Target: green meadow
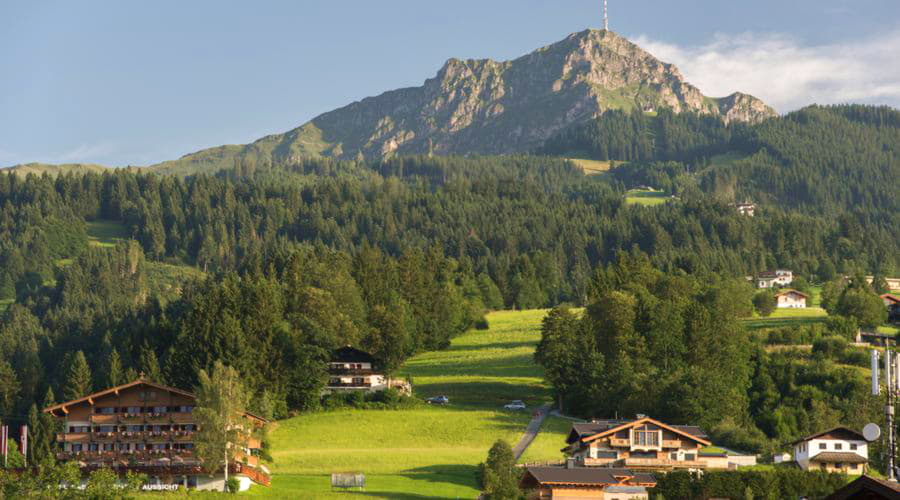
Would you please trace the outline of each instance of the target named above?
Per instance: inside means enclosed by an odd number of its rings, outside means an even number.
[[[672,199],[665,191],[657,191],[632,189],[626,192],[625,199],[626,204],[635,204],[645,206],[654,206],[663,204]]]
[[[789,308],[777,309],[768,317],[762,317],[756,316],[740,320],[747,328],[752,330],[764,328],[777,328],[791,326],[796,326],[816,323],[825,321],[827,317],[827,312],[823,309],[819,307],[810,307],[806,308],[792,309]]]
[[[550,401],[549,388],[543,382],[541,368],[533,363],[533,352],[540,335],[540,322],[547,311],[503,311],[488,314],[489,329],[470,331],[454,340],[448,350],[419,354],[405,364],[399,376],[411,378],[417,397],[446,394],[452,403],[443,407],[424,406],[406,410],[347,410],[313,413],[277,422],[271,432],[273,484],[268,488],[255,486],[245,495],[269,498],[476,498],[479,493],[474,476],[477,464],[484,460],[494,440],[505,439],[513,445],[519,440],[531,416],[531,411],[517,413],[504,411],[501,406],[513,399],[522,399],[531,407]],[[549,436],[539,436],[526,453],[529,460],[552,461],[560,458],[562,420],[550,417],[543,425]],[[330,477],[332,472],[359,472],[367,475],[367,488],[361,492],[331,492]]]
[[[106,247],[113,247],[119,242],[130,239],[130,234],[125,226],[119,222],[103,220],[95,220],[87,223],[88,243],[93,246]]]

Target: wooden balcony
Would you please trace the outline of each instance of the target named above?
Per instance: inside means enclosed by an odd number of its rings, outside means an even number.
[[[84,432],[79,432],[75,433],[56,433],[56,442],[86,442],[90,440],[90,433]]]
[[[361,383],[328,383],[326,388],[330,389],[335,388],[369,388],[373,385],[369,382],[365,382]]]
[[[171,420],[169,413],[149,413],[145,415],[145,422],[149,424],[150,423],[169,423]]]
[[[629,439],[612,437],[610,440],[610,446],[615,447],[630,447],[631,443]]]
[[[118,436],[118,432],[95,432],[91,434],[92,441],[105,442],[111,442],[117,440]]]
[[[635,468],[666,469],[701,468],[706,468],[706,463],[702,461],[680,461],[668,459],[656,458],[624,458],[624,467]]]
[[[90,420],[92,424],[101,425],[113,425],[119,423],[119,416],[116,414],[92,414]]]
[[[127,414],[122,414],[118,415],[118,419],[120,423],[129,424],[136,424],[143,423],[145,419],[143,414],[129,414],[125,413]]]
[[[146,441],[159,442],[170,441],[170,431],[144,431],[144,437]]]
[[[189,412],[185,413],[170,413],[169,415],[171,423],[193,423],[194,421],[193,414]]]
[[[169,433],[171,437],[174,441],[181,442],[192,441],[194,436],[194,431],[173,431]]]
[[[682,446],[682,441],[680,440],[663,440],[663,447],[666,448],[681,448]]]

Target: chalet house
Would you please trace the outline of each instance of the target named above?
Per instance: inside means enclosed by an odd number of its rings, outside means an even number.
[[[329,378],[326,388],[326,392],[352,391],[361,391],[374,392],[386,389],[388,385],[386,376],[375,369],[376,361],[369,353],[356,349],[348,345],[335,351],[329,362]]]
[[[808,296],[801,292],[794,290],[783,290],[775,295],[776,303],[776,308],[806,308]]]
[[[885,281],[888,287],[892,292],[896,292],[900,291],[900,278],[887,278],[886,276]],[[872,284],[874,280],[874,276],[866,276],[865,278],[868,284]]]
[[[567,439],[568,447],[562,450],[583,466],[620,467],[638,470],[662,471],[680,469],[702,470],[707,469],[724,469],[730,467],[727,455],[701,453],[702,449],[712,445],[704,430],[696,426],[682,425],[668,425],[648,417],[641,417],[635,420],[605,420],[573,425]]]
[[[527,492],[525,497],[530,500],[557,499],[575,499],[586,498],[604,500],[644,500],[648,498],[647,489],[656,486],[656,480],[653,475],[620,468],[605,468],[597,467],[591,468],[568,466],[564,467],[526,467],[525,473],[520,482],[520,487]]]
[[[793,274],[791,270],[783,269],[777,269],[775,270],[763,271],[758,274],[756,280],[758,288],[771,288],[789,286],[793,280]]]
[[[861,434],[846,427],[838,427],[808,436],[792,443],[794,459],[802,470],[820,470],[832,472],[840,472],[850,475],[859,475],[865,473],[868,463],[867,442]]]
[[[737,203],[735,205],[736,209],[739,214],[748,216],[753,217],[755,213],[756,205],[753,203]]]
[[[892,294],[884,294],[880,296],[883,301],[888,311],[888,319],[892,322],[896,321],[900,321],[900,297]]]
[[[112,467],[120,473],[131,471],[148,474],[151,485],[179,485],[190,488],[222,490],[224,485],[224,469],[211,476],[201,465],[194,453],[194,435],[199,429],[193,418],[196,396],[189,392],[142,379],[91,394],[81,398],[48,407],[42,410],[58,419],[62,431],[56,435],[59,460],[78,460],[84,473],[103,467]],[[229,475],[238,479],[241,491],[248,489],[253,481],[267,486],[270,481],[268,470],[259,462],[260,440],[249,433],[248,446],[240,451],[235,463],[229,464]],[[246,413],[247,430],[265,425],[265,419]]]
[[[864,474],[825,498],[825,500],[873,500],[877,499],[888,500],[900,500],[900,483],[885,480],[872,477]]]

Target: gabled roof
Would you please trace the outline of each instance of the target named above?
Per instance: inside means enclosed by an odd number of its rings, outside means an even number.
[[[640,473],[624,468],[589,467],[576,467],[572,468],[560,467],[526,467],[526,476],[523,481],[529,476],[542,485],[579,485],[583,486],[642,485],[655,486],[656,482],[655,476],[647,473]]]
[[[802,292],[792,289],[782,289],[780,292],[775,294],[775,298],[776,297],[793,293],[801,296],[804,298],[808,298],[808,295]]]
[[[830,495],[825,500],[842,500],[854,498],[881,498],[891,500],[900,500],[900,484],[863,475]],[[875,495],[866,496],[867,493]]]
[[[685,437],[689,439],[708,446],[712,444],[705,433],[699,426],[675,425],[669,425],[648,417],[644,417],[630,421],[606,421],[602,424],[573,424],[573,432],[570,433],[570,439],[574,432],[580,432],[585,431],[585,434],[580,434],[579,440],[583,443],[588,443],[614,433],[648,423],[655,425]],[[590,430],[590,425],[604,426],[594,431]],[[608,425],[613,422],[616,425]]]
[[[107,395],[112,394],[118,395],[120,391],[141,385],[182,395],[191,398],[196,399],[196,394],[176,388],[156,383],[145,379],[142,377],[134,381],[90,394],[80,398],[66,402],[57,404],[43,409],[42,412],[49,413],[57,417],[56,412],[68,413],[68,408],[75,405],[86,402],[92,405],[94,400]],[[245,411],[245,415],[265,423],[268,420]]]
[[[880,295],[880,299],[887,300],[896,304],[900,304],[900,297],[897,296],[889,293],[885,293],[885,294]]]
[[[827,434],[837,433],[839,432],[851,436],[845,439],[867,441],[862,434],[847,427],[843,426],[838,426],[798,439],[791,443],[792,446],[802,442],[811,440]]]
[[[372,355],[364,351],[354,348],[351,346],[347,345],[336,350],[332,355],[330,361],[333,362],[343,362],[366,363],[375,363],[376,361]]]

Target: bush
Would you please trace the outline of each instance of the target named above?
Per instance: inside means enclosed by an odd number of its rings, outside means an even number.
[[[858,349],[847,349],[840,358],[840,363],[863,367],[869,367],[870,363],[870,356],[867,351]]]
[[[835,315],[833,316],[829,316],[826,322],[826,329],[830,335],[838,335],[852,341],[855,339],[857,331],[859,330],[859,324],[855,318]]]
[[[847,349],[848,343],[846,339],[840,336],[830,336],[819,339],[813,343],[812,352],[827,358],[834,359],[839,359]]]
[[[230,477],[226,482],[225,487],[226,491],[232,493],[238,493],[240,484],[237,478]]]
[[[762,317],[767,317],[771,315],[776,308],[776,301],[774,292],[770,290],[763,290],[755,294],[753,298],[753,306],[757,313]]]
[[[687,500],[702,499],[714,497],[735,499],[748,498],[748,489],[752,492],[753,498],[824,498],[845,485],[846,475],[816,471],[805,471],[795,468],[777,467],[773,470],[765,471],[707,471],[701,475],[683,471],[679,471],[657,475],[658,485],[649,491],[651,499],[660,494],[667,498],[675,498]]]

